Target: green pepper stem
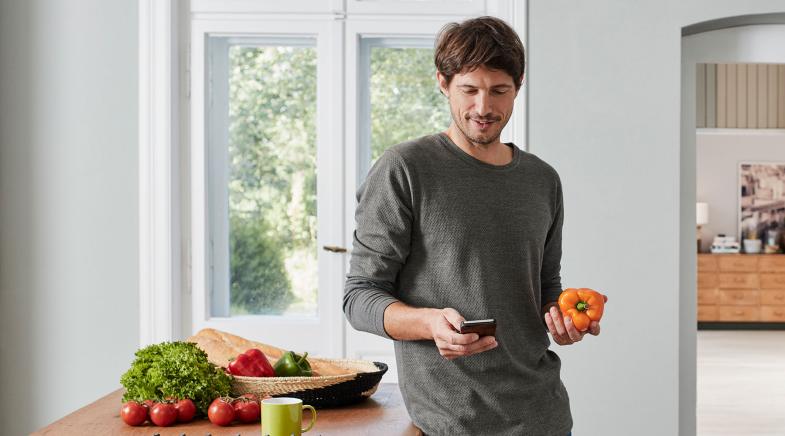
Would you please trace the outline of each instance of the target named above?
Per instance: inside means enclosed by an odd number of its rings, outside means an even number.
[[[576,308],[580,311],[584,311],[588,309],[588,303],[583,302],[579,302],[576,306]]]
[[[301,357],[298,362],[297,361],[298,366],[302,364],[303,360],[304,361],[308,354],[308,352],[305,352],[303,356],[301,356]]]

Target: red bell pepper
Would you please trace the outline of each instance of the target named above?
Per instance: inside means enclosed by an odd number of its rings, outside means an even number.
[[[275,371],[264,354],[259,349],[250,349],[239,355],[229,364],[228,369],[230,374],[235,375],[257,377],[271,377],[275,376]]]

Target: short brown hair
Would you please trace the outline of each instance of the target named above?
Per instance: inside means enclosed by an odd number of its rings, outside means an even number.
[[[521,79],[525,69],[525,51],[523,45],[516,32],[504,21],[494,17],[484,16],[467,20],[461,23],[449,23],[440,30],[436,40],[434,58],[436,69],[445,76],[448,85],[454,75],[467,71],[472,71],[481,66],[495,70],[503,70],[511,76],[517,90],[521,85]]]

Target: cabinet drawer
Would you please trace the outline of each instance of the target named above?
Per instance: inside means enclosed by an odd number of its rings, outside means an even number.
[[[756,305],[760,304],[760,298],[759,291],[755,290],[720,290],[719,299],[719,304],[732,306],[735,305]]]
[[[746,255],[735,256],[722,257],[718,257],[719,267],[720,271],[747,272],[754,272],[758,271],[758,257]]]
[[[717,262],[717,258],[712,255],[698,255],[698,272],[713,272],[717,271],[718,267]]]
[[[766,305],[785,305],[785,290],[762,290],[761,293],[761,304]]]
[[[698,321],[715,321],[719,320],[718,306],[710,305],[699,305],[698,310],[697,317]]]
[[[720,273],[719,280],[719,286],[722,288],[751,289],[755,289],[759,288],[759,278],[758,274],[752,273]]]
[[[719,308],[719,321],[759,321],[760,317],[760,306],[721,306]]]
[[[715,288],[719,286],[719,279],[717,274],[712,273],[698,272],[698,288]]]
[[[785,305],[781,306],[760,306],[761,314],[761,321],[778,322],[785,322]]]
[[[699,288],[697,294],[697,301],[699,305],[704,304],[715,304],[719,301],[718,293],[718,289],[703,289]]]
[[[770,255],[764,255],[759,258],[759,271],[766,272],[774,272],[785,273],[785,256],[781,255],[772,254]]]
[[[760,273],[760,284],[761,288],[766,289],[785,289],[785,274],[771,273]]]

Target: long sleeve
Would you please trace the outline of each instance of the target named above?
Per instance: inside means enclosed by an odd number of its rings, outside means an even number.
[[[542,305],[557,301],[562,290],[560,271],[561,267],[562,247],[563,207],[563,197],[561,181],[557,178],[555,215],[550,229],[547,235],[544,250],[541,272],[541,291]]]
[[[391,304],[397,301],[395,285],[398,274],[409,254],[413,216],[411,180],[403,158],[392,150],[386,150],[372,167],[366,179],[357,192],[358,204],[355,215],[356,225],[350,264],[350,270],[345,283],[343,302],[343,310],[350,324],[356,329],[392,339],[384,329],[384,310]]]

